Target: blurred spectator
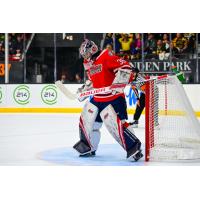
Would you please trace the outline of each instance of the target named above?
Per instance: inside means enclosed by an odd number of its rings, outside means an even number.
[[[5,34],[4,33],[0,33],[0,43],[3,44],[5,39]]]
[[[30,33],[25,33],[21,34],[22,43],[24,40],[26,44],[29,39],[30,39],[31,35]]]
[[[146,54],[146,58],[151,58],[153,57],[152,55],[154,50],[155,52],[156,46],[156,39],[155,41],[154,36],[151,32],[150,34],[149,32],[147,40],[146,39],[144,47],[144,51]]]
[[[67,74],[64,74],[64,72],[61,76],[61,81],[64,85],[65,84],[70,82],[68,78],[67,79]]]
[[[23,45],[22,36],[18,34],[16,40],[16,42],[14,44],[14,53],[20,55],[22,54],[23,50]]]
[[[82,80],[79,74],[77,72],[75,75],[75,82],[78,83],[82,83]]]
[[[9,33],[10,37],[11,37],[11,41],[14,43],[15,43],[17,39],[16,40],[17,34],[15,33]]]
[[[175,38],[173,40],[173,46],[177,49],[179,53],[186,53],[188,45],[188,40],[184,37],[183,36],[181,33],[177,33]]]
[[[141,39],[141,34],[137,33],[135,35],[135,40],[133,44],[133,48],[132,46],[131,51],[133,55],[131,55],[131,59],[140,59],[141,55],[142,42]]]
[[[165,43],[164,45],[162,41],[160,38],[157,42],[157,45],[155,51],[153,51],[153,54],[156,56],[154,58],[161,60],[165,60],[168,59],[169,55],[169,53],[166,54],[166,52]]]
[[[196,35],[193,33],[183,33],[183,36],[189,41],[190,36],[191,37]]]
[[[120,55],[122,57],[125,59],[128,59],[126,60],[130,59],[131,51],[131,47],[133,42],[133,38],[132,34],[130,38],[128,34],[121,34],[121,38],[119,38],[119,43],[121,44]]]
[[[168,38],[168,34],[164,33],[166,34],[163,34],[163,36],[162,41],[165,47],[166,51],[169,51],[170,43]]]
[[[2,44],[0,42],[0,60],[3,60],[4,58],[4,53],[5,55],[4,49]]]
[[[178,58],[178,56],[177,56],[179,52],[177,48],[175,46],[174,48],[173,41],[171,41],[170,44],[170,46],[172,54],[172,58],[175,59],[173,58]]]
[[[140,50],[142,46],[141,35],[140,33],[137,33],[135,37],[136,37],[134,44],[136,50]]]
[[[13,55],[15,51],[14,48],[14,41],[11,34],[8,35],[9,51],[9,54],[12,55]]]
[[[107,44],[106,46],[106,50],[107,49],[112,52],[113,52],[113,48],[112,44]]]
[[[22,34],[10,33],[8,35],[9,54],[9,60],[15,61],[19,61],[21,57],[21,55],[23,52],[23,41]],[[5,34],[1,33],[0,36],[0,44],[2,45],[1,50],[1,51],[4,50],[5,36]]]
[[[133,43],[133,38],[130,38],[128,34],[121,34],[121,39],[120,37],[119,41],[121,45],[121,51],[126,52],[130,52],[132,41]]]
[[[116,54],[120,53],[121,45],[119,41],[120,37],[121,39],[121,34],[117,33],[115,33],[115,38],[114,36],[115,44],[115,49],[114,50]]]
[[[188,42],[187,52],[193,54],[195,53],[196,45],[196,35],[193,33],[184,33],[184,37],[187,38]]]
[[[154,33],[154,38],[157,40],[162,40],[163,36],[163,33]]]
[[[112,39],[113,34],[111,33],[107,33],[105,39],[104,43],[104,47],[105,49],[108,44],[113,45],[113,37]]]

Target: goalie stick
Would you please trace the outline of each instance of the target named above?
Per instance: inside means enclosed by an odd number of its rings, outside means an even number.
[[[82,93],[75,94],[73,93],[64,86],[61,81],[56,81],[55,84],[66,97],[72,100],[73,100],[84,97],[88,97],[92,95],[106,93],[112,92],[112,89],[110,89],[114,87],[108,87],[98,88],[82,92]],[[127,85],[123,84],[123,88],[124,87]]]
[[[95,88],[91,90],[86,91],[76,94],[73,93],[65,87],[63,83],[59,80],[60,81],[56,81],[55,84],[66,97],[72,100],[79,99],[77,98],[88,97],[97,94],[102,94],[109,93],[113,91],[113,89],[118,88],[124,88],[129,85],[133,85],[131,83],[127,84],[124,83],[114,84],[110,86],[106,87],[99,88]],[[168,76],[166,75],[162,75],[164,76],[160,76],[145,80],[140,82],[146,82],[152,80],[165,78]],[[134,82],[134,84],[138,83],[139,82]]]
[[[55,82],[55,84],[66,97],[72,100],[73,100],[77,99],[77,95],[72,93],[70,90],[68,90],[60,80],[59,80]]]
[[[73,93],[69,90],[64,85],[61,81],[56,81],[55,84],[66,97],[72,100],[79,99],[77,98],[87,97],[97,94],[108,93],[112,92],[114,88],[123,88],[128,84],[115,84],[107,87],[99,88],[95,88],[91,90],[86,91],[76,94]]]

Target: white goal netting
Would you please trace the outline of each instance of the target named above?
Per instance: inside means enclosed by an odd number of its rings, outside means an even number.
[[[192,107],[190,103],[182,85],[176,76],[168,76],[149,81],[148,82],[147,86],[146,99],[146,160],[154,161],[158,161],[183,160],[189,160],[200,159],[200,124],[195,115]]]

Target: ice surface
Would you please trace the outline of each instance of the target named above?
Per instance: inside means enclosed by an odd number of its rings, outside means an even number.
[[[0,128],[0,165],[32,165],[52,165],[99,166],[132,166],[155,165],[200,165],[200,161],[188,162],[170,162],[166,163],[150,162],[144,162],[144,158],[138,162],[133,162],[126,159],[126,154],[123,149],[119,146],[103,126],[101,130],[102,135],[100,145],[96,157],[88,158],[80,158],[72,148],[72,147],[78,140],[78,128],[79,114],[4,114],[0,113],[0,119],[1,123]],[[144,144],[144,117],[143,115],[140,121],[139,128],[135,129],[136,134]],[[130,120],[133,116],[129,116]]]

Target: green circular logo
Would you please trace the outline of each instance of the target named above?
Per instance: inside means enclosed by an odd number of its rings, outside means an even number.
[[[44,87],[41,92],[41,98],[44,103],[49,105],[53,105],[53,104],[57,103],[57,93],[56,86],[54,85],[48,85]]]
[[[21,85],[17,87],[16,87],[13,93],[13,97],[16,103],[21,104],[19,105],[24,105],[29,103],[30,95],[29,87],[25,85]]]
[[[3,94],[2,89],[0,86],[0,103],[2,103]]]

